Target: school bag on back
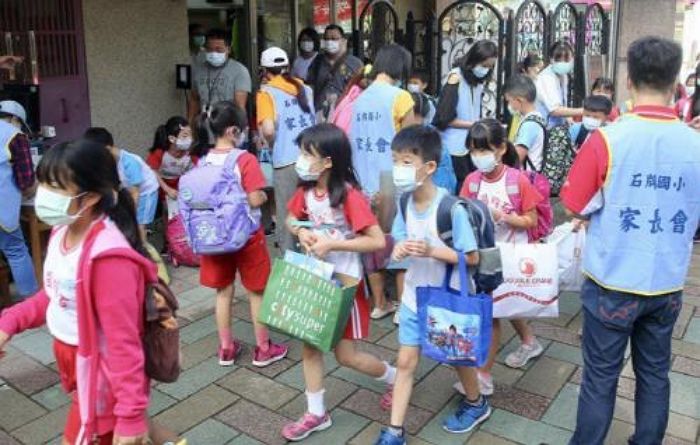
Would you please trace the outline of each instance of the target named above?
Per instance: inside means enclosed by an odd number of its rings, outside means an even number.
[[[568,126],[565,124],[558,125],[548,130],[542,118],[535,116],[530,116],[522,122],[530,121],[535,122],[543,128],[545,135],[543,150],[543,156],[542,167],[540,171],[547,179],[550,185],[550,196],[554,197],[558,196],[561,189],[571,168],[576,155],[573,146],[569,132]],[[534,167],[529,163],[530,168]]]
[[[510,202],[516,210],[521,211],[522,205],[522,200],[520,195],[519,178],[523,174],[534,187],[544,198],[536,207],[537,219],[537,226],[528,230],[528,238],[529,242],[535,242],[551,234],[553,227],[553,211],[550,199],[550,187],[548,179],[542,174],[532,171],[522,171],[510,167],[506,171],[506,189]],[[480,186],[483,176],[481,172],[475,171],[467,177],[468,190],[470,197],[477,197]]]
[[[178,202],[180,214],[189,240],[195,254],[221,254],[240,250],[260,226],[260,218],[252,214],[246,193],[243,188],[241,174],[237,162],[239,158],[246,151],[235,149],[226,157],[223,167],[203,162],[180,178]]]
[[[485,204],[475,199],[463,199],[450,194],[444,196],[438,205],[437,216],[437,225],[438,235],[443,242],[452,248],[454,247],[453,241],[452,214],[456,208],[463,207],[467,212],[470,224],[474,232],[480,257],[480,262],[474,274],[474,279],[478,292],[490,293],[494,290],[503,282],[503,278],[500,251],[495,242],[495,227],[489,211]],[[404,193],[400,199],[400,208],[401,214],[405,221],[410,193]]]

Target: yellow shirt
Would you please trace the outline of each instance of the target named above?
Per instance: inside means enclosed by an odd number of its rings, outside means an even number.
[[[265,119],[270,119],[276,122],[276,113],[274,100],[270,94],[261,89],[256,93],[256,121],[259,127]],[[292,95],[297,95],[297,86],[294,84],[286,80],[281,74],[272,78],[267,84],[268,85],[279,89]],[[313,97],[306,97],[310,104],[313,100]],[[299,83],[303,85],[302,81],[298,79]]]

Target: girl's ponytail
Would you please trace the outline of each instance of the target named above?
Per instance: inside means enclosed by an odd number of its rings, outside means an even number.
[[[502,163],[507,166],[518,169],[521,169],[521,164],[520,159],[515,146],[512,142],[506,140],[506,151],[502,158]]]
[[[122,188],[118,192],[116,190],[112,197],[107,196],[103,196],[102,201],[106,214],[116,225],[125,237],[133,249],[145,257],[150,258],[144,246],[137,223],[135,205],[127,188]]]
[[[166,150],[168,149],[169,145],[168,137],[167,132],[165,125],[160,125],[156,130],[153,142],[149,152],[153,152],[159,149]]]

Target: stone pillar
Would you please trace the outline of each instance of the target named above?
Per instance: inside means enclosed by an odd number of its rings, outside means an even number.
[[[676,0],[619,0],[616,5],[619,16],[616,23],[612,23],[613,31],[611,38],[617,38],[616,77],[617,101],[621,103],[629,98],[627,87],[627,51],[630,44],[635,40],[641,37],[652,35],[673,39],[675,32],[676,10]]]

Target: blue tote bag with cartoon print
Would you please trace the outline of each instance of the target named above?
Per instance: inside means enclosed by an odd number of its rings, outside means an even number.
[[[472,294],[469,289],[470,280],[464,254],[460,254],[458,268],[461,289],[457,290],[450,288],[450,281],[454,268],[451,264],[446,267],[445,278],[441,287],[417,287],[416,291],[421,342],[422,354],[438,362],[458,366],[479,367],[484,365],[487,360],[491,340],[493,303],[491,297],[486,293]]]

